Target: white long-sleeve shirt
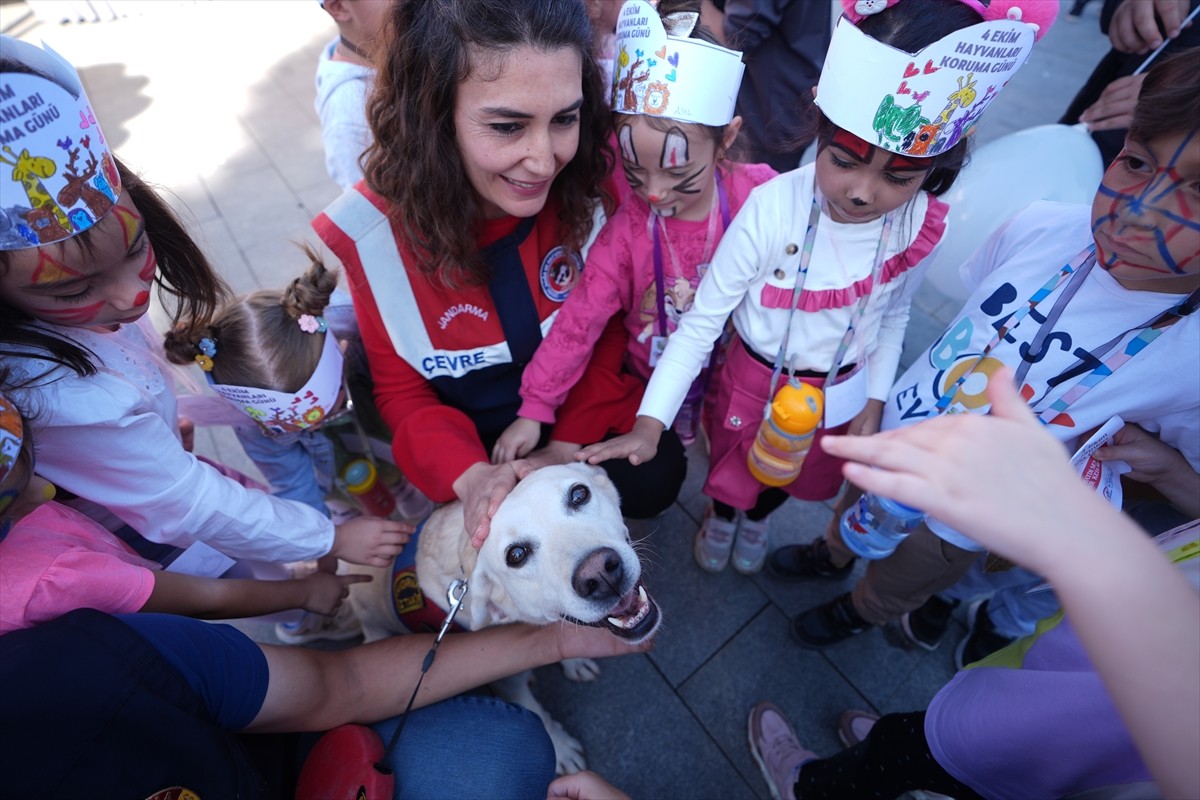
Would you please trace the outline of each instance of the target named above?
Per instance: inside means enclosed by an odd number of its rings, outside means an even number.
[[[200,540],[233,558],[283,562],[312,559],[328,553],[333,544],[333,525],[323,514],[303,504],[245,488],[183,449],[178,433],[175,396],[154,355],[158,349],[136,325],[123,325],[111,334],[45,324],[44,329],[94,352],[98,374],[83,378],[62,367],[35,388],[11,393],[16,402],[32,415],[37,473],[89,503],[80,508],[113,531],[125,522],[147,539],[184,547]],[[54,365],[38,359],[9,358],[4,361],[19,374],[39,375]]]
[[[785,363],[793,370],[828,371],[861,295],[871,294],[845,363],[868,357],[868,396],[881,401],[887,397],[899,362],[912,296],[920,282],[921,268],[946,231],[946,204],[920,191],[907,208],[897,212],[883,257],[880,286],[873,287],[872,271],[884,220],[860,224],[842,224],[821,213],[804,288],[794,314],[788,314],[813,198],[815,168],[811,164],[781,175],[755,189],[732,221],[696,293],[693,307],[685,313],[653,372],[638,413],[670,425],[730,315],[736,332],[750,349],[773,363],[790,320],[791,329]]]

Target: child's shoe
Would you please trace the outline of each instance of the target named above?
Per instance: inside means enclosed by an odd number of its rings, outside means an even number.
[[[761,571],[766,560],[769,542],[768,530],[769,524],[768,519],[756,521],[743,517],[738,528],[732,554],[732,564],[735,570],[744,575],[749,575]]]
[[[773,800],[793,800],[795,796],[795,784],[803,764],[816,758],[814,753],[801,746],[793,730],[778,707],[768,702],[760,702],[752,709],[748,722],[748,736],[751,752],[763,775]]]
[[[327,616],[310,612],[306,612],[298,623],[276,623],[275,628],[275,635],[283,644],[302,645],[317,640],[340,641],[348,640],[362,635],[361,625],[349,601],[344,601],[337,613],[332,616]]]
[[[723,570],[729,562],[734,540],[742,515],[738,514],[733,520],[725,520],[717,516],[710,504],[694,541],[694,557],[698,565],[707,572],[717,573]]]

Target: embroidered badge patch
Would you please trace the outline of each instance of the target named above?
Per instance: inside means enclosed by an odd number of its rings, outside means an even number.
[[[540,268],[540,285],[546,297],[555,302],[564,302],[577,283],[582,272],[583,264],[578,254],[568,251],[560,245],[549,251],[543,259]]]

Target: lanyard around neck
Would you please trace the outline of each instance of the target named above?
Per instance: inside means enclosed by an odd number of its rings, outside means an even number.
[[[656,304],[658,323],[658,335],[665,337],[669,335],[665,305],[665,275],[662,251],[662,243],[664,239],[672,260],[673,267],[679,275],[683,274],[670,242],[666,235],[664,218],[652,212],[649,221],[652,233],[653,249],[653,263],[655,272]],[[726,190],[719,180],[716,180],[716,196],[708,218],[705,244],[700,263],[706,263],[711,260],[714,251],[718,208],[720,213],[722,232],[727,229],[731,218],[730,207]],[[660,237],[660,227],[663,231]]]
[[[1056,290],[1063,282],[1073,278],[1082,270],[1085,275],[1094,263],[1094,246],[1090,246],[1082,251],[1070,262],[1062,267],[1042,286],[1033,293],[1026,303],[1013,313],[1006,323],[997,327],[997,332],[967,370],[949,387],[945,390],[935,405],[936,414],[940,414],[945,412],[959,392],[962,386],[997,345],[1043,300]],[[1064,305],[1061,298],[1060,305]]]

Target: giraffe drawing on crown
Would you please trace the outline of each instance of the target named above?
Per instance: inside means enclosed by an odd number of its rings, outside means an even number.
[[[42,244],[68,238],[71,234],[71,225],[65,213],[58,205],[40,179],[52,177],[58,168],[51,158],[30,155],[28,149],[23,149],[19,156],[7,145],[2,149],[15,160],[11,161],[0,155],[0,162],[12,166],[12,178],[23,185],[33,210],[25,216]]]

